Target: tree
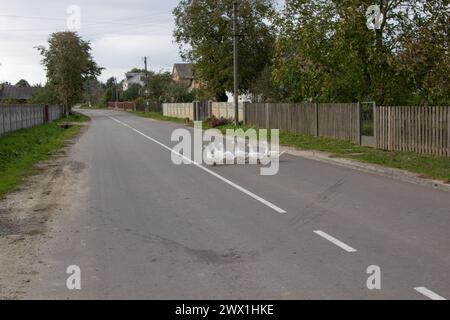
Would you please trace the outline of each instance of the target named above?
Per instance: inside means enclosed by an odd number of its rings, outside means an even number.
[[[416,0],[409,1],[397,0],[347,0],[343,1],[303,0],[286,0],[286,7],[275,22],[279,33],[276,44],[273,72],[273,80],[281,89],[285,100],[294,102],[308,100],[332,102],[375,101],[379,104],[442,103],[449,102],[448,95],[449,89],[448,70],[449,66],[448,41],[448,0],[441,0],[425,2]],[[372,5],[378,5],[382,14],[378,28],[372,30],[367,27],[366,11]]]
[[[174,32],[175,41],[179,44],[182,58],[195,64],[195,75],[197,79],[206,85],[206,89],[219,101],[226,99],[226,91],[233,91],[233,35],[232,24],[221,17],[225,14],[232,17],[233,0],[181,0],[179,4],[174,10],[176,28]],[[268,21],[272,21],[275,12],[273,0],[249,0],[240,2],[240,15],[239,26],[241,38],[239,40],[240,64],[239,77],[239,92],[247,92],[253,83],[269,63],[272,57],[275,33],[275,29]]]
[[[448,105],[450,102],[450,84],[449,77],[450,71],[449,38],[449,22],[450,24],[449,4],[449,0],[438,0],[436,1],[428,1],[423,4],[422,10],[415,12],[414,19],[416,23],[402,39],[402,45],[403,49],[399,55],[399,64],[402,71],[406,74],[411,85],[414,96],[414,101],[419,104],[438,105]]]
[[[143,89],[141,85],[136,83],[135,84],[131,84],[126,91],[123,92],[121,99],[125,101],[133,101],[137,99],[138,97],[142,95],[142,92],[141,92]]]
[[[55,89],[59,100],[64,108],[64,114],[68,115],[75,104],[82,98],[84,81],[89,77],[100,75],[102,68],[98,67],[90,53],[91,49],[90,43],[85,41],[75,32],[58,32],[51,35],[48,41],[48,49],[42,46],[37,48],[43,57],[42,64],[46,70],[49,84]]]
[[[103,107],[107,107],[108,103],[108,102],[117,100],[116,99],[116,79],[117,78],[111,77],[106,82],[103,89],[103,93],[100,100],[100,105]]]
[[[33,88],[33,93],[32,97],[29,102],[35,104],[40,104],[57,105],[59,102],[58,96],[57,96],[56,92],[48,82],[45,86],[38,85]]]

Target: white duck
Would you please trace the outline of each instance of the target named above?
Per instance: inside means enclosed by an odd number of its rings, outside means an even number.
[[[222,143],[216,144],[211,143],[205,148],[206,154],[206,158],[207,164],[211,164],[214,166],[219,165],[217,164],[222,164],[235,161],[236,157],[232,152],[228,151],[224,151],[224,148]]]
[[[278,149],[278,151],[270,150],[268,144],[265,144],[265,149],[264,156],[269,158],[272,159],[279,159],[282,155],[286,153],[286,151],[284,151],[280,153]]]

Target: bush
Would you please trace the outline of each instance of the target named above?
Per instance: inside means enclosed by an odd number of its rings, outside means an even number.
[[[214,116],[213,116],[210,121],[210,124],[211,128],[215,128],[220,126],[224,126],[225,125],[230,124],[230,122],[229,120],[222,117],[219,119]]]

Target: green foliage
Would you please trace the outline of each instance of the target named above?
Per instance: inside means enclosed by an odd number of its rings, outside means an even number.
[[[195,78],[206,85],[205,90],[209,91],[209,95],[215,97],[216,100],[223,101],[226,97],[225,91],[233,91],[233,36],[232,23],[223,19],[222,15],[226,14],[230,17],[232,16],[233,0],[181,0],[179,4],[174,10],[176,28],[174,32],[175,41],[179,44],[181,53],[184,59],[195,63]],[[271,21],[275,13],[274,0],[255,0],[251,1],[241,1],[239,28],[242,36],[239,40],[240,78],[240,92],[247,92],[253,83],[269,63],[272,56],[275,33],[274,27],[265,23],[266,20]]]
[[[103,87],[103,91],[101,97],[99,101],[99,106],[102,107],[106,107],[108,106],[108,102],[115,101],[116,101],[116,78],[112,77],[108,79],[106,83]]]
[[[141,97],[142,86],[139,84],[133,84],[129,86],[128,90],[124,91],[122,94],[121,100],[126,101],[132,101],[136,100],[140,95]]]
[[[42,104],[55,105],[59,104],[59,101],[58,96],[55,90],[50,84],[46,84],[45,86],[37,86],[34,88],[33,95],[29,102],[35,104]]]
[[[273,80],[281,89],[283,100],[299,102],[307,100],[333,102],[375,101],[379,104],[449,104],[450,85],[448,75],[450,67],[448,49],[448,1],[442,0],[435,1],[365,0],[327,1],[315,0],[287,0],[285,8],[276,21],[279,34],[276,45],[273,73]],[[379,5],[384,16],[380,29],[374,31],[367,28],[366,10],[371,5]]]
[[[72,107],[74,105],[82,99],[83,87],[85,80],[89,77],[100,75],[102,69],[97,66],[90,53],[91,49],[90,43],[85,41],[75,32],[58,32],[52,34],[48,42],[49,48],[37,47],[43,57],[42,61],[42,65],[46,68],[48,81],[57,94],[59,100],[64,107],[67,116]]]

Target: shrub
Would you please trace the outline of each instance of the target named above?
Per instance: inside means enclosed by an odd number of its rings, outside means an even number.
[[[216,128],[217,127],[226,125],[230,123],[230,121],[229,120],[222,117],[219,119],[214,116],[213,116],[210,121],[210,125],[212,128]]]

